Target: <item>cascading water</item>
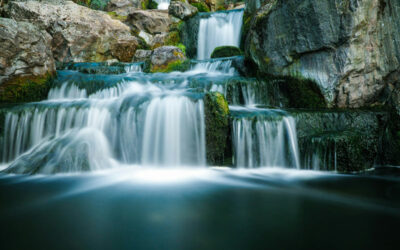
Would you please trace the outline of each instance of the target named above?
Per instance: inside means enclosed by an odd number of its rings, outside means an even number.
[[[163,10],[167,10],[170,4],[170,0],[154,0],[158,5],[157,4],[157,9]]]
[[[200,18],[198,35],[197,48],[197,58],[200,60],[209,59],[214,49],[219,46],[225,46],[229,45],[239,47],[240,43],[240,39],[243,16],[243,10],[235,10],[231,11],[218,12],[210,14],[206,14]]]
[[[260,167],[264,166],[273,167],[273,166],[284,167],[300,168],[298,145],[295,124],[295,120],[281,111],[255,108],[250,108],[231,106],[230,108],[233,116],[232,133],[235,158],[235,165],[239,167]]]

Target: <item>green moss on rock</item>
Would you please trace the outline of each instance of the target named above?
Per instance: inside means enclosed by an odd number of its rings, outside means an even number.
[[[292,108],[326,108],[327,104],[325,99],[318,86],[313,80],[296,77],[283,77],[280,81],[276,81],[281,93],[287,97],[288,101],[288,106]]]
[[[229,139],[230,132],[229,121],[229,107],[227,102],[222,94],[218,92],[207,92],[204,97],[205,113],[206,139],[206,153],[207,161],[208,165],[224,165],[232,159],[231,150]]]
[[[182,72],[188,70],[190,66],[190,61],[188,60],[176,60],[169,63],[165,65],[151,65],[150,68],[150,72],[153,73],[159,72],[160,73],[167,73],[175,71],[180,71]]]
[[[227,57],[238,56],[242,55],[242,51],[238,48],[234,46],[220,46],[215,48],[211,55],[211,58],[216,58]]]
[[[47,96],[51,86],[52,78],[51,74],[48,74],[44,76],[24,76],[16,77],[4,83],[0,87],[0,102],[7,103],[32,102],[39,101],[45,99]]]
[[[152,0],[144,0],[141,2],[141,6],[143,10],[150,9],[157,9],[158,7],[158,3]]]
[[[108,16],[109,14],[111,18],[118,20],[122,22],[125,22],[127,20],[127,16],[123,16],[119,15],[115,12],[107,12]]]
[[[198,2],[200,3],[191,3],[191,5],[197,8],[199,12],[210,12],[210,8],[203,2]]]

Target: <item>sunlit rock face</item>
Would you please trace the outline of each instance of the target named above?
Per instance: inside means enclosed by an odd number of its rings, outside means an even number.
[[[42,31],[36,26],[27,22],[17,22],[11,19],[5,18],[0,18],[0,84],[15,77],[20,76],[32,75],[37,76],[44,76],[50,73],[55,73],[55,67],[54,62],[50,48],[51,38],[46,31]]]
[[[362,1],[322,0],[318,1],[308,0],[274,0],[263,3],[259,1],[251,1],[249,5],[254,9],[260,6],[257,12],[248,11],[245,20],[247,34],[245,48],[246,55],[254,61],[262,72],[277,75],[292,75],[310,78],[316,81],[323,92],[326,99],[331,106],[348,107],[358,107],[371,105],[379,101],[379,97],[389,85],[399,81],[400,69],[400,32],[398,28],[400,24],[400,2],[396,0],[368,0]]]
[[[52,37],[51,47],[55,59],[62,62],[69,61],[79,62],[86,61],[103,61],[111,59],[117,59],[120,61],[131,61],[135,51],[139,45],[138,39],[132,35],[129,27],[121,22],[113,19],[110,16],[103,12],[92,10],[69,1],[55,3],[31,1],[25,2],[10,2],[6,12],[11,19],[28,21],[37,25],[42,29],[47,31]]]

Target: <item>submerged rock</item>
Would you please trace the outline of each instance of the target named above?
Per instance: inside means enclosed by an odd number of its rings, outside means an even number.
[[[384,89],[392,82],[389,78],[399,82],[400,76],[400,42],[400,2],[396,0],[335,1],[327,0],[274,0],[265,2],[251,18],[245,18],[246,34],[245,52],[247,57],[254,61],[261,72],[276,75],[294,75],[312,79],[317,82],[329,104],[341,107],[358,107],[372,105],[377,102]]]
[[[161,46],[163,47],[156,48],[151,56],[151,72],[168,72],[176,70],[179,70],[177,69],[186,59],[186,58],[183,52],[178,47],[172,46]]]
[[[48,174],[72,172],[92,171],[102,169],[112,168],[114,163],[111,157],[111,152],[106,138],[102,132],[95,129],[88,128],[78,131],[69,132],[64,135],[51,140],[45,141],[35,147],[15,160],[4,172],[8,173],[25,174]]]
[[[211,58],[215,58],[228,57],[238,56],[242,55],[242,53],[240,49],[234,46],[220,46],[215,48],[211,55]]]
[[[5,18],[0,18],[0,102],[17,102],[38,101],[46,97],[49,87],[48,82],[55,73],[55,65],[52,52],[50,48],[51,38],[49,34],[45,31],[41,30],[36,26],[27,22],[17,22],[11,19]]]
[[[52,37],[51,46],[54,57],[57,61],[64,62],[105,61],[111,59],[117,59],[120,61],[131,61],[136,49],[140,46],[138,39],[132,35],[129,27],[121,22],[113,19],[107,14],[103,12],[92,10],[69,1],[56,4],[52,4],[47,2],[28,1],[26,2],[9,2],[8,13],[9,17],[18,20],[25,20],[38,25],[42,29],[48,31]]]
[[[207,92],[204,98],[205,112],[206,142],[206,156],[208,165],[216,166],[227,165],[227,163],[231,165],[232,158],[230,138],[229,111],[229,107],[227,102],[222,94],[218,92]]]
[[[197,8],[185,2],[179,1],[180,0],[176,1],[171,1],[170,5],[169,6],[169,14],[177,17],[183,20],[184,20],[194,15],[198,12]]]

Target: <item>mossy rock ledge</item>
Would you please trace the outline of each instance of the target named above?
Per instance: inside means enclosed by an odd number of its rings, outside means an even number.
[[[230,152],[229,141],[230,128],[229,125],[229,108],[228,104],[226,100],[222,94],[218,92],[209,92],[204,95],[205,116],[206,138],[206,152],[207,164],[213,166],[219,166],[223,165],[233,158]]]
[[[233,46],[220,46],[215,48],[211,55],[211,58],[219,58],[226,57],[239,56],[243,54],[241,50],[237,47]]]
[[[163,47],[156,48],[153,52],[151,56],[150,63],[150,72],[154,73],[159,72],[165,73],[175,71],[183,71],[188,70],[189,64],[184,53],[180,48],[173,46],[161,46]]]

